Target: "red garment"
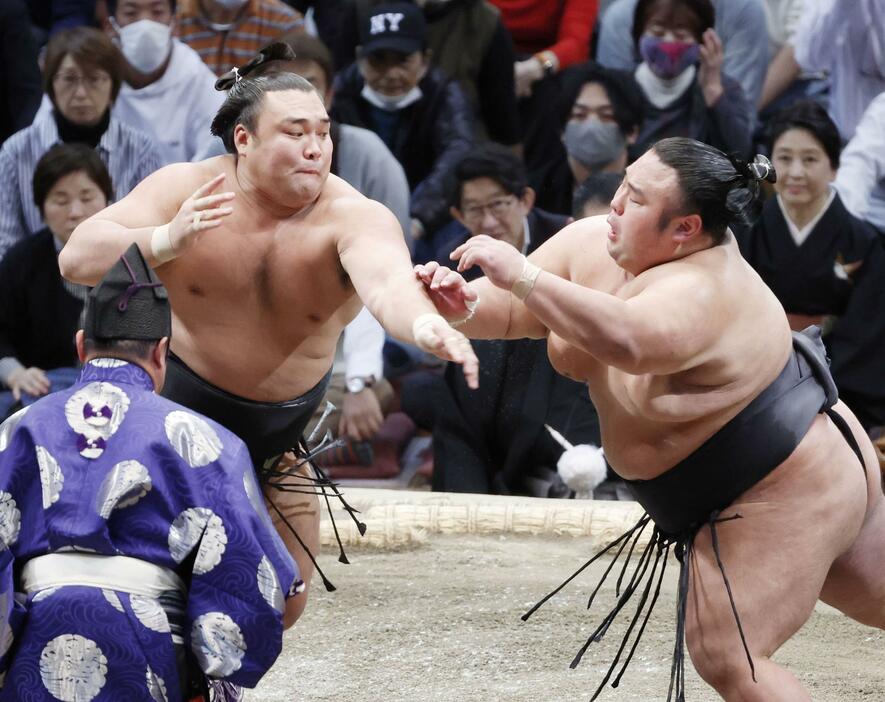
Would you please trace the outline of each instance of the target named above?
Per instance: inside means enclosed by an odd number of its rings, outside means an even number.
[[[560,69],[585,61],[589,58],[589,43],[592,30],[598,14],[598,0],[488,0],[500,9],[503,22],[510,32],[518,52],[532,54],[545,50],[551,50],[559,59]]]

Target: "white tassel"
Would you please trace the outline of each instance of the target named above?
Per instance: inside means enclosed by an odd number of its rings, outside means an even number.
[[[594,489],[605,480],[607,473],[607,468],[604,457],[603,449],[591,444],[579,444],[565,450],[558,460],[557,467],[558,472],[563,481],[570,489],[575,491],[577,499],[592,499]]]

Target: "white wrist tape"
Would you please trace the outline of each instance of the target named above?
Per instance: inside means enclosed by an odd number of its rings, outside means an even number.
[[[151,252],[158,265],[169,261],[173,259],[177,256],[173,249],[170,234],[170,224],[166,224],[154,228],[151,237]]]
[[[450,322],[449,323],[453,328],[457,328],[472,319],[474,316],[479,303],[479,296],[474,300],[465,300],[464,303],[468,310],[467,316],[459,320]]]
[[[520,300],[525,300],[533,288],[537,278],[542,269],[528,261],[526,257],[521,275],[513,284],[510,292]]]
[[[426,350],[434,347],[437,339],[437,334],[433,331],[432,326],[437,321],[448,324],[441,315],[433,313],[425,313],[418,316],[413,322],[412,331],[415,343],[419,348]]]

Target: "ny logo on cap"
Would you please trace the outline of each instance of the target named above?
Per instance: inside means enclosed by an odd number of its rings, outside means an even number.
[[[403,13],[388,12],[372,16],[371,18],[370,35],[385,33],[387,31],[394,32],[398,32],[400,23],[404,17]],[[387,27],[389,24],[389,30]]]

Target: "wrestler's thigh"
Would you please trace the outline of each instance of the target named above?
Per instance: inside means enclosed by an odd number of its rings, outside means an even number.
[[[738,513],[742,517],[716,525],[720,556],[730,583],[751,654],[767,657],[796,632],[810,616],[833,561],[855,538],[862,523],[855,512],[865,497],[857,482],[841,475],[834,466],[846,460],[845,446],[830,441],[831,423],[821,416],[798,451],[783,465],[745,493],[721,514],[724,519]],[[713,549],[711,528],[704,527],[695,540],[686,625],[687,642],[694,663],[703,676],[734,675],[736,671],[749,670],[721,572]]]
[[[885,524],[885,498],[882,491],[882,478],[875,450],[860,424],[851,412],[841,403],[835,407],[849,424],[864,454],[867,484],[867,501],[863,523],[857,537],[846,551],[837,558],[831,567],[820,598],[860,622],[885,629]],[[852,458],[842,469],[850,474],[859,475],[859,461],[852,453]]]

